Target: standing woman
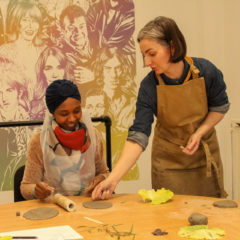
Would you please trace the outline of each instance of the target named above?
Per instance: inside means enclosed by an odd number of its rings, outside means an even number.
[[[135,120],[129,131],[128,137],[119,160],[109,177],[95,188],[92,194],[92,199],[102,199],[109,198],[119,181],[133,165],[147,146],[154,114],[157,118],[152,147],[152,185],[155,190],[163,187],[171,190],[177,194],[199,195],[217,197],[223,197],[227,195],[223,187],[223,172],[218,143],[214,126],[222,119],[229,108],[229,104],[222,72],[206,59],[186,57],[186,45],[184,37],[174,21],[166,17],[158,17],[145,25],[138,35],[138,40],[145,64],[151,68],[150,72],[141,83],[136,106]]]
[[[81,109],[81,98],[77,86],[68,80],[56,80],[49,85],[46,91],[46,102],[48,109],[51,114],[46,113],[42,131],[33,136],[28,146],[26,161],[26,165],[23,180],[21,184],[21,193],[25,199],[39,198],[43,199],[49,196],[54,191],[66,195],[78,195],[91,193],[95,186],[104,179],[108,173],[108,169],[103,154],[103,144],[100,133],[96,129],[92,127],[91,120]]]

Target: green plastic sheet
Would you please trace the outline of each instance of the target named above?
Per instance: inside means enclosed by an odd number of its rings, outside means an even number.
[[[142,189],[138,191],[138,193],[142,198],[144,202],[150,202],[152,204],[161,204],[166,202],[170,200],[174,195],[175,194],[172,191],[164,189],[166,188],[161,188],[156,191],[154,189],[150,190],[148,190]]]
[[[223,230],[219,228],[208,228],[208,225],[195,225],[191,226],[185,226],[181,228],[178,232],[178,235],[182,237],[193,239],[198,239],[207,240],[209,239],[214,240],[221,239],[225,234],[224,230]]]

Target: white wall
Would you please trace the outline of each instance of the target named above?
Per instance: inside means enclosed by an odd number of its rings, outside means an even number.
[[[225,39],[225,43],[224,48],[225,52],[224,59],[224,67],[225,79],[228,85],[228,91],[230,99],[231,104],[231,108],[226,120],[227,125],[225,124],[222,128],[229,130],[229,126],[231,125],[231,121],[236,120],[240,123],[240,110],[239,105],[240,101],[239,94],[240,87],[239,72],[239,67],[240,59],[239,61],[240,51],[240,45],[239,47],[240,39],[240,29],[239,25],[240,21],[240,16],[239,12],[240,8],[240,1],[236,0],[232,0],[230,1],[224,1],[225,17],[224,27]],[[231,166],[231,141],[229,136],[229,132],[225,131],[225,135],[223,135],[222,142],[222,147],[225,158],[226,178],[225,176],[226,183],[230,182],[232,178],[232,173],[229,166]],[[240,179],[240,173],[239,176]]]
[[[239,95],[240,83],[238,75],[239,66],[240,46],[240,16],[239,12],[240,8],[240,1],[236,0],[135,0],[136,35],[139,30],[149,21],[156,17],[161,15],[173,18],[177,23],[185,36],[188,48],[187,54],[191,56],[207,58],[215,64],[223,72],[227,86],[227,90],[231,104],[231,109],[225,117],[217,127],[217,131],[224,168],[224,177],[225,187],[231,199],[232,193],[232,167],[231,144],[231,119],[240,119],[239,100]],[[141,188],[151,188],[150,176],[151,166],[151,144],[146,151],[141,157],[139,161],[140,171],[140,181],[126,184],[120,183],[117,191],[122,192],[130,191],[135,192]],[[142,58],[137,45],[137,81],[140,82],[149,70],[142,68]]]

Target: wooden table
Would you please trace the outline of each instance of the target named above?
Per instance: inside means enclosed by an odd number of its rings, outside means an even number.
[[[179,237],[177,233],[181,227],[188,225],[188,218],[194,211],[208,216],[209,228],[218,227],[226,231],[226,235],[223,240],[240,240],[240,202],[238,202],[238,208],[228,209],[215,208],[212,204],[215,201],[220,199],[193,196],[175,195],[172,200],[164,204],[158,205],[151,205],[143,202],[138,194],[115,194],[109,201],[113,203],[113,207],[106,209],[101,209],[97,210],[84,208],[81,203],[92,199],[85,197],[68,197],[77,203],[77,212],[68,212],[53,203],[51,199],[43,201],[37,200],[33,200],[0,205],[0,232],[20,230],[35,228],[47,227],[65,225],[70,225],[74,230],[78,232],[87,240],[110,240],[119,239],[116,237],[112,237],[104,230],[104,226],[90,221],[83,217],[89,217],[107,224],[107,228],[112,230],[112,225],[120,225],[115,227],[120,231],[130,231],[133,224],[133,231],[136,235],[134,240],[149,240],[153,239],[168,240],[184,240],[184,238]],[[22,217],[23,213],[33,208],[38,207],[50,207],[59,209],[59,215],[54,218],[46,220],[28,220]],[[169,233],[163,236],[155,236],[151,233],[158,228]],[[119,238],[123,240],[133,239],[133,236]],[[16,216],[16,211],[20,211],[21,216]]]

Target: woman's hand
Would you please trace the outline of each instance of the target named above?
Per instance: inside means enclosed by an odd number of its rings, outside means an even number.
[[[185,146],[180,146],[181,149],[183,153],[185,153],[187,155],[192,155],[198,150],[201,139],[201,135],[199,135],[195,133],[192,135],[191,135],[186,146],[184,147]]]
[[[130,141],[127,140],[125,144],[121,155],[117,163],[114,168],[110,174],[106,179],[96,186],[92,193],[92,199],[94,200],[98,200],[109,199],[114,190],[119,182],[122,178],[131,168],[134,165],[141,154],[143,150],[142,146],[137,143]]]
[[[35,189],[35,193],[36,197],[40,199],[44,199],[51,195],[54,191],[54,188],[48,185],[47,183],[43,182],[38,182],[36,185]]]
[[[102,175],[100,174],[96,176],[89,182],[89,183],[88,187],[84,190],[83,194],[89,196],[90,196],[95,187],[106,178]]]
[[[109,177],[96,186],[92,193],[92,199],[95,200],[100,200],[109,199],[111,196],[117,184],[109,180]]]
[[[199,147],[200,142],[202,137],[207,133],[220,121],[221,121],[224,116],[224,114],[217,112],[209,112],[206,117],[202,124],[199,127],[194,134],[191,135],[186,147],[182,146],[180,146],[181,150],[186,154],[188,155],[192,155],[196,152]]]

